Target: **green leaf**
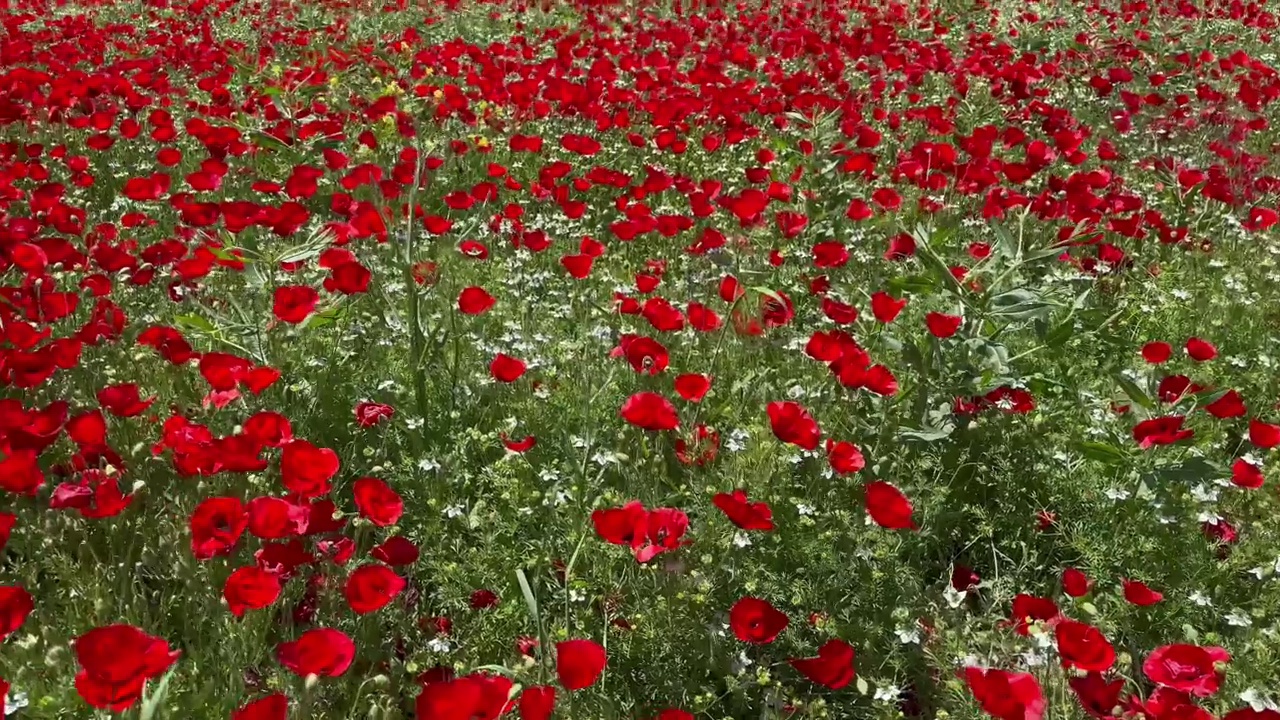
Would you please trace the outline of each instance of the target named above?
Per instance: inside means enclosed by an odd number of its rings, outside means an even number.
[[[170,682],[177,668],[173,666],[162,678],[151,695],[145,699],[140,709],[140,720],[152,720],[156,717],[162,703],[167,695]]]
[[[935,283],[933,278],[923,275],[910,275],[890,279],[887,284],[889,289],[896,295],[926,294],[934,289]]]
[[[1110,465],[1123,464],[1127,459],[1127,455],[1120,449],[1108,443],[1092,441],[1083,441],[1075,444],[1075,449],[1087,458]]]
[[[907,429],[898,431],[898,435],[899,439],[916,440],[924,442],[933,442],[947,438],[954,432],[955,426],[948,424],[938,428],[925,428],[918,430]]]
[[[197,314],[186,314],[175,317],[175,322],[180,328],[196,330],[208,333],[217,333],[217,328],[211,321]]]
[[[1155,404],[1151,398],[1146,395],[1138,386],[1138,385],[1120,373],[1114,373],[1113,377],[1132,401],[1144,408],[1150,410],[1155,408]]]

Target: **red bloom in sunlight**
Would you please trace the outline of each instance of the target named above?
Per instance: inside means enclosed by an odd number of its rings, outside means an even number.
[[[500,599],[497,594],[490,590],[481,588],[472,592],[469,598],[469,606],[474,610],[483,610],[497,607],[500,603]]]
[[[1238,458],[1233,463],[1231,480],[1233,484],[1246,489],[1257,489],[1263,485],[1264,479],[1260,468],[1245,458]]]
[[[858,446],[846,441],[836,442],[828,439],[826,445],[828,463],[835,472],[842,475],[855,473],[865,468],[865,459]]]
[[[954,336],[959,329],[963,321],[962,316],[957,316],[934,312],[927,313],[925,320],[928,330],[935,337],[944,339]]]
[[[374,547],[369,555],[375,559],[392,566],[402,566],[411,565],[419,559],[421,553],[415,544],[402,536],[396,535],[389,538],[380,545]]]
[[[28,616],[35,606],[30,594],[22,586],[2,586],[0,590],[0,641],[2,641],[22,626]]]
[[[866,510],[873,520],[883,528],[916,530],[917,526],[912,519],[913,509],[912,504],[900,490],[885,481],[874,481],[866,484],[865,491]]]
[[[549,720],[554,710],[557,691],[554,686],[532,686],[523,690],[519,699],[518,711],[520,720]]]
[[[700,423],[693,431],[691,438],[681,437],[677,438],[674,444],[675,455],[682,464],[704,466],[714,461],[719,453],[720,434],[705,424]]]
[[[404,500],[383,480],[372,477],[361,477],[352,485],[356,506],[361,515],[377,526],[384,527],[395,525],[400,519],[404,510]]]
[[[1217,355],[1217,350],[1214,345],[1202,339],[1193,337],[1186,342],[1185,349],[1189,357],[1198,362],[1205,362],[1214,359]]]
[[[523,361],[499,352],[494,358],[490,365],[490,374],[495,380],[505,383],[511,383],[516,381],[525,373],[527,366]]]
[[[1218,419],[1225,419],[1241,417],[1247,414],[1247,409],[1239,393],[1232,389],[1226,392],[1218,398],[1205,406],[1206,411]]]
[[[1280,425],[1267,423],[1252,417],[1249,427],[1249,440],[1255,446],[1262,449],[1269,449],[1280,446]]]
[[[674,430],[679,425],[679,417],[673,404],[661,395],[651,392],[641,392],[633,395],[626,400],[620,410],[620,415],[628,423],[643,430],[658,431]]]
[[[817,448],[820,440],[820,431],[817,423],[800,404],[790,401],[774,401],[767,406],[767,412],[773,432],[778,439],[806,450],[813,450]]]
[[[344,674],[350,666],[355,656],[355,643],[345,634],[338,630],[326,628],[316,628],[304,632],[297,640],[280,643],[275,652],[278,662],[288,670],[301,677],[312,675],[323,677],[338,677]]]
[[[302,323],[315,309],[319,299],[319,292],[309,286],[282,286],[275,289],[273,297],[273,313],[280,321],[293,324]]]
[[[458,308],[460,312],[469,315],[479,315],[485,313],[495,305],[496,299],[482,288],[475,286],[471,286],[462,290],[458,299]]]
[[[505,433],[500,433],[501,440],[504,446],[508,451],[519,454],[525,453],[534,447],[537,442],[535,436],[527,436],[522,439],[517,439],[510,437]]]
[[[287,720],[287,716],[289,703],[286,695],[282,693],[275,693],[250,702],[233,712],[230,720]]]
[[[605,649],[594,641],[582,639],[572,639],[556,643],[556,672],[561,685],[567,690],[574,691],[586,688],[594,684],[605,669],[607,658]]]
[[[619,338],[619,347],[613,352],[626,359],[634,371],[651,375],[656,375],[664,371],[669,366],[669,355],[667,350],[661,343],[649,337],[624,334]]]
[[[1136,580],[1122,579],[1124,599],[1134,606],[1150,606],[1160,602],[1163,598],[1162,594],[1152,589],[1142,582]]]
[[[34,495],[45,482],[45,477],[38,465],[38,456],[33,450],[23,449],[21,450],[11,450],[4,459],[0,461],[0,488],[11,493],[27,495]]]
[[[1133,429],[1132,434],[1141,449],[1148,449],[1154,446],[1167,445],[1192,437],[1195,431],[1182,428],[1186,418],[1180,415],[1152,418],[1138,423]]]
[[[1159,341],[1145,343],[1141,350],[1141,354],[1145,362],[1155,365],[1161,364],[1169,360],[1172,354],[1172,347],[1167,343]]]
[[[730,626],[734,634],[740,641],[760,645],[772,643],[781,632],[786,629],[789,623],[788,617],[765,600],[753,597],[743,597],[734,604],[729,615]]]
[[[101,406],[114,416],[121,417],[132,417],[142,414],[154,403],[155,397],[153,396],[145,400],[141,399],[138,386],[132,382],[105,387],[97,392],[97,400]]]
[[[1062,574],[1062,584],[1064,593],[1072,597],[1082,597],[1090,591],[1091,582],[1085,573],[1075,568],[1066,568]]]
[[[232,614],[241,618],[247,610],[261,609],[270,605],[278,599],[282,588],[279,577],[255,566],[247,566],[236,569],[227,579],[224,585],[223,595]]]
[[[761,502],[750,503],[744,490],[736,489],[731,493],[720,493],[714,496],[713,503],[733,524],[742,529],[749,530],[772,531],[774,527],[771,508],[767,503]]]
[[[434,680],[424,683],[422,690],[415,701],[415,717],[436,720],[495,720],[506,711],[510,692],[514,684],[507,677],[476,673],[465,677]]]
[[[1093,626],[1074,620],[1064,619],[1055,625],[1054,630],[1057,646],[1064,668],[1074,667],[1083,671],[1105,672],[1115,664],[1116,655],[1113,647],[1102,632]]]
[[[1163,687],[1201,697],[1208,697],[1218,692],[1226,674],[1219,666],[1230,662],[1230,656],[1223,648],[1211,646],[1205,647],[1187,644],[1172,644],[1155,649],[1143,662],[1143,673],[1153,682]]]
[[[1046,706],[1042,691],[1035,677],[1028,673],[1016,673],[995,669],[986,669],[966,667],[962,676],[974,697],[985,712],[998,720],[1041,720]]]
[[[367,564],[359,567],[350,574],[343,588],[343,593],[352,611],[359,615],[374,612],[386,606],[407,587],[406,581],[385,565]]]
[[[1020,593],[1013,598],[1009,623],[1017,634],[1024,636],[1030,635],[1030,625],[1037,623],[1054,624],[1060,616],[1060,611],[1056,604],[1050,599]]]
[[[877,321],[884,324],[892,323],[909,302],[906,298],[896,299],[884,292],[878,291],[871,296],[871,305],[873,314]]]
[[[190,518],[191,542],[192,552],[197,560],[203,560],[230,553],[248,524],[247,512],[240,499],[228,497],[217,497],[204,500],[194,510]]]
[[[1114,711],[1120,704],[1120,696],[1125,684],[1124,678],[1118,678],[1110,682],[1105,681],[1099,672],[1091,672],[1082,677],[1072,677],[1068,679],[1069,686],[1083,709],[1092,717],[1105,720],[1114,716]]]
[[[93,629],[75,639],[73,647],[80,669],[74,680],[78,694],[91,706],[121,712],[140,700],[146,681],[164,674],[180,656],[179,651],[172,651],[163,639],[151,636],[131,625],[116,624]]]
[[[620,508],[594,510],[591,517],[597,535],[607,543],[637,548],[647,536],[647,520],[648,512],[640,502],[634,500]]]
[[[395,410],[392,406],[374,402],[362,401],[355,408],[355,415],[357,423],[364,428],[372,427],[394,416]]]
[[[677,392],[684,400],[691,402],[700,402],[711,388],[711,378],[705,375],[689,373],[677,377],[674,384]]]
[[[815,683],[832,690],[838,690],[845,687],[853,680],[855,673],[853,665],[855,655],[854,648],[845,641],[838,639],[831,639],[822,645],[816,657],[808,658],[793,658],[788,661],[793,667]]]
[[[338,472],[340,465],[337,454],[329,448],[320,448],[305,440],[295,440],[283,448],[280,463],[283,484],[287,489],[304,497],[316,497],[329,493],[329,480]]]

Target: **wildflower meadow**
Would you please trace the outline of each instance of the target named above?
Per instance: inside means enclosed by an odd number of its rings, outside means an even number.
[[[5,717],[262,720],[897,720],[1280,720],[1280,11],[1263,0],[13,0],[0,9],[0,681]]]

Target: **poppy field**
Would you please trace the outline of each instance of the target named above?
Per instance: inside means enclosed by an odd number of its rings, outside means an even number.
[[[1280,79],[1275,12],[1245,0],[532,0],[77,0],[21,0],[0,11],[0,681],[6,716],[20,718],[490,720],[1076,719],[1280,720]]]

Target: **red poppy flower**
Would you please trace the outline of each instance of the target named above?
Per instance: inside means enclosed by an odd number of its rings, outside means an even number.
[[[415,702],[415,717],[434,720],[495,720],[508,709],[508,698],[514,683],[506,677],[476,673],[465,677],[426,682]]]
[[[1138,423],[1133,429],[1132,434],[1141,449],[1148,449],[1155,446],[1168,445],[1194,436],[1194,430],[1182,428],[1186,417],[1178,415],[1153,418]]]
[[[1260,468],[1245,458],[1237,458],[1232,465],[1232,483],[1242,488],[1253,489],[1260,488],[1264,482],[1264,478]]]
[[[414,564],[419,558],[420,552],[415,544],[402,536],[397,535],[389,538],[381,544],[374,547],[370,554],[375,559],[392,566],[402,566]]]
[[[490,364],[490,374],[495,380],[505,383],[511,383],[516,381],[525,373],[527,366],[523,361],[499,352]]]
[[[1105,672],[1114,665],[1116,658],[1114,648],[1101,631],[1091,625],[1070,619],[1064,619],[1055,625],[1054,629],[1057,646],[1064,668],[1074,667],[1083,671]]]
[[[985,712],[998,720],[1041,720],[1046,706],[1042,691],[1035,677],[1028,673],[1015,673],[1002,670],[966,667],[962,676],[974,697]]]
[[[1072,677],[1068,679],[1069,686],[1084,710],[1092,717],[1105,720],[1114,716],[1115,710],[1120,704],[1120,696],[1125,684],[1124,678],[1118,678],[1108,683],[1099,672],[1091,672],[1081,677]]]
[[[308,286],[280,286],[274,291],[273,302],[273,313],[278,320],[292,324],[298,324],[305,320],[316,308],[319,298],[319,293],[315,288]]]
[[[518,708],[520,720],[550,720],[555,706],[556,688],[552,686],[534,686],[524,689],[520,696]]]
[[[32,597],[22,586],[5,586],[0,588],[0,641],[2,641],[22,626],[22,625],[35,606]]]
[[[916,530],[917,526],[912,519],[913,509],[912,504],[902,492],[892,485],[883,481],[873,481],[866,484],[865,491],[866,510],[873,520],[882,527],[889,529],[903,529]]]
[[[1262,449],[1269,449],[1280,446],[1280,425],[1266,423],[1254,418],[1250,420],[1249,439],[1252,444]]]
[[[353,491],[357,508],[361,515],[377,526],[384,527],[395,525],[400,519],[404,510],[404,500],[383,480],[371,477],[360,477],[353,485]]]
[[[357,422],[361,427],[366,428],[374,426],[385,420],[389,419],[395,414],[395,410],[392,406],[379,403],[365,401],[358,404],[355,409],[355,414]]]
[[[1198,362],[1205,362],[1214,359],[1217,355],[1217,350],[1214,345],[1202,339],[1193,337],[1186,342],[1185,349],[1188,355],[1194,360]]]
[[[873,314],[877,321],[884,324],[892,323],[909,302],[906,298],[896,299],[881,290],[871,295],[871,305]]]
[[[1212,646],[1203,647],[1187,644],[1172,644],[1155,649],[1143,663],[1143,672],[1153,683],[1174,690],[1189,693],[1198,697],[1208,697],[1218,692],[1225,674],[1217,665],[1229,663],[1231,657],[1223,648]]]
[[[925,319],[928,330],[934,337],[946,339],[954,336],[963,322],[963,317],[935,312],[931,312],[927,314]]]
[[[736,637],[743,642],[762,645],[772,643],[780,632],[786,629],[789,623],[788,617],[765,600],[753,597],[743,597],[731,608],[729,617],[730,627]]]
[[[1064,592],[1071,597],[1082,597],[1089,592],[1091,583],[1087,576],[1081,571],[1075,568],[1066,568],[1062,574],[1062,584]]]
[[[791,658],[789,663],[813,682],[832,690],[838,690],[845,687],[853,680],[855,673],[853,665],[855,655],[854,648],[845,641],[838,639],[830,639],[820,648],[816,657],[808,658]]]
[[[641,429],[653,431],[675,430],[679,423],[677,411],[671,402],[659,394],[652,392],[641,392],[633,395],[626,400],[620,410],[620,414],[626,422]]]
[[[1138,606],[1149,606],[1160,602],[1163,598],[1162,594],[1152,589],[1142,582],[1135,580],[1124,579],[1122,582],[1125,600],[1131,604]]]
[[[230,553],[248,524],[248,517],[243,503],[237,498],[226,498],[217,497],[204,500],[193,511],[189,521],[192,551],[196,559],[203,560]]]
[[[351,572],[343,588],[343,594],[352,610],[357,614],[365,614],[377,611],[390,603],[407,585],[405,580],[388,567],[377,564],[366,564]]]
[[[287,720],[288,706],[288,697],[282,693],[275,693],[250,702],[233,712],[230,720]]]
[[[721,493],[714,496],[713,504],[722,511],[734,525],[745,530],[751,530],[770,531],[774,529],[771,508],[766,502],[749,502],[746,493],[740,489],[735,489],[731,494]]]
[[[582,639],[574,639],[556,643],[556,673],[561,684],[566,690],[574,691],[589,687],[595,683],[604,670],[607,662],[607,656],[604,648],[594,641]]]
[[[786,443],[795,445],[806,450],[815,450],[819,444],[820,432],[818,425],[809,413],[800,404],[790,401],[774,401],[767,406],[767,412],[773,432],[778,439]]]
[[[711,388],[711,378],[705,375],[690,373],[677,376],[674,385],[677,393],[687,401],[696,403],[701,401]]]
[[[1145,343],[1141,350],[1141,354],[1145,362],[1155,365],[1161,364],[1167,361],[1172,355],[1172,347],[1167,343],[1159,341]]]
[[[462,290],[458,299],[458,310],[467,315],[479,315],[485,313],[495,305],[496,299],[482,288],[475,286],[471,286]]]
[[[247,610],[261,609],[269,606],[278,599],[282,588],[279,578],[274,574],[265,571],[256,566],[247,566],[236,569],[227,579],[224,585],[223,594],[229,609],[235,617],[242,617]]]
[[[1055,623],[1060,618],[1060,610],[1052,599],[1039,597],[1020,593],[1013,600],[1009,623],[1017,634],[1024,636],[1029,635],[1031,624],[1038,622],[1049,624]]]
[[[865,468],[865,460],[859,448],[850,442],[844,441],[834,442],[828,438],[826,446],[828,461],[832,469],[837,473],[842,475],[855,473]]]
[[[304,632],[297,640],[281,643],[276,648],[276,659],[287,669],[301,677],[312,675],[323,677],[338,677],[344,674],[350,666],[355,654],[355,645],[347,635],[338,630],[326,628],[316,628]]]
[[[76,638],[72,644],[80,669],[75,678],[76,691],[91,706],[121,712],[139,700],[147,680],[164,674],[180,655],[179,651],[172,651],[163,639],[151,636],[134,626],[119,624],[95,628]]]
[[[332,449],[320,448],[305,440],[297,439],[284,446],[280,462],[283,484],[287,489],[304,497],[315,497],[327,494],[330,490],[329,481],[338,471],[340,466],[338,456]]]

